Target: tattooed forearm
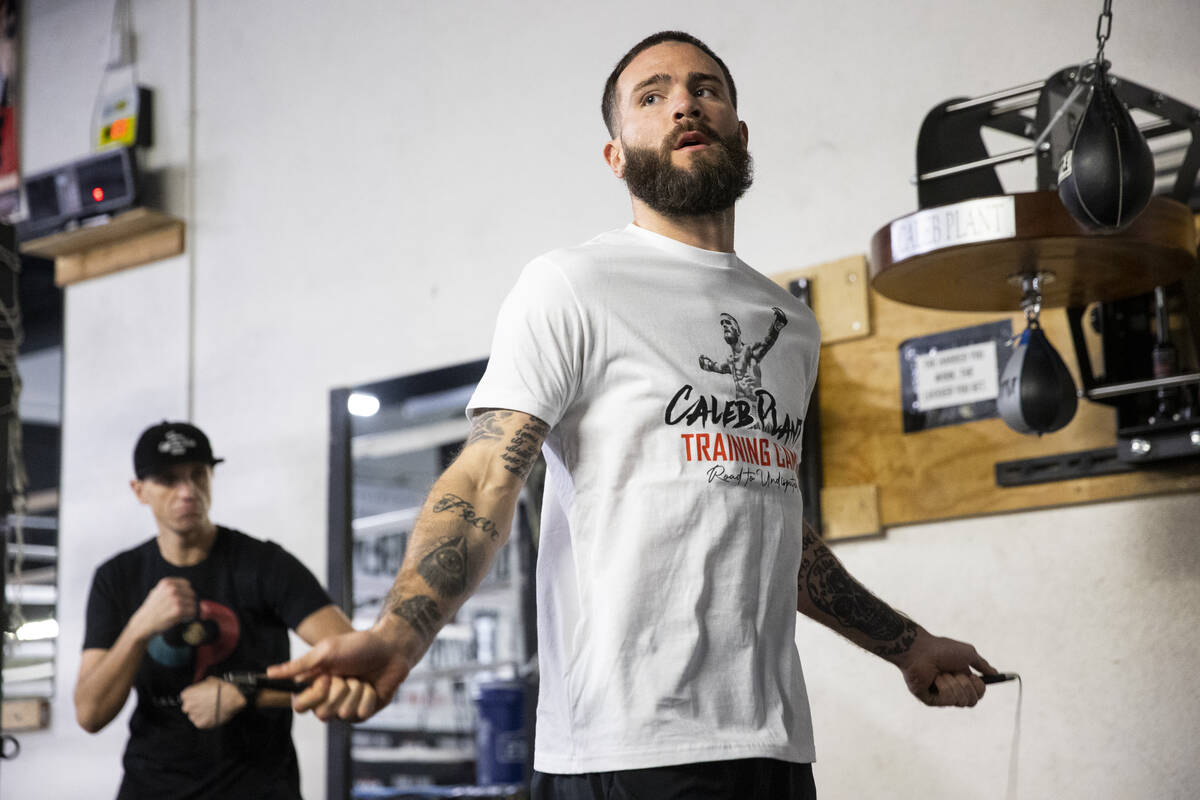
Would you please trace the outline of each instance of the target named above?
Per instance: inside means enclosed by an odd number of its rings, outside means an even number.
[[[911,648],[919,631],[914,623],[874,596],[849,575],[831,551],[806,526],[804,534],[805,552],[798,583],[799,592],[806,595],[817,609],[835,618],[841,626],[860,632],[869,640],[862,644],[878,655],[886,657],[903,654]]]
[[[467,589],[468,567],[467,544],[464,536],[444,538],[421,560],[417,568],[418,572],[437,593],[446,598],[458,597]]]
[[[404,619],[419,633],[427,638],[432,638],[438,627],[440,615],[437,603],[431,598],[424,595],[409,598],[399,603],[391,612]]]
[[[501,410],[487,410],[477,414],[471,419],[472,427],[465,446],[468,446],[478,441],[485,440],[498,440],[502,438],[503,432],[500,422],[510,417],[513,412]]]
[[[451,512],[460,517],[473,527],[487,533],[493,541],[500,536],[500,531],[497,525],[488,518],[477,516],[474,505],[468,501],[454,494],[447,493],[433,505],[432,510],[435,513]]]
[[[513,436],[502,457],[506,469],[524,479],[528,476],[538,456],[541,442],[545,437],[549,429],[548,425],[540,420],[532,418],[521,427]]]

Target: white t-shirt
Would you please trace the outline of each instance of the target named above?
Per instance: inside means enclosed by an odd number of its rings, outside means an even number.
[[[814,761],[810,712],[794,635],[802,538],[802,500],[797,473],[802,427],[817,370],[819,329],[808,307],[732,254],[701,250],[631,225],[580,245],[541,256],[526,267],[500,310],[490,361],[469,407],[523,411],[551,425],[543,450],[548,463],[537,571],[540,682],[534,768],[548,773],[581,773],[753,757]]]

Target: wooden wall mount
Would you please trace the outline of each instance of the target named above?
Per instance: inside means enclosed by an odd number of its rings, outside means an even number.
[[[175,217],[152,209],[138,208],[120,214],[104,224],[62,232],[23,243],[20,247],[21,252],[55,260],[55,282],[59,287],[177,255],[185,250],[185,222]]]
[[[773,280],[787,288],[789,284],[799,278],[810,279],[813,310],[821,329],[822,345],[865,337],[871,334],[868,269],[865,256],[860,254],[807,268],[794,270],[771,276]]]

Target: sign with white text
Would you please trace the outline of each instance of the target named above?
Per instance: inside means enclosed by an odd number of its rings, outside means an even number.
[[[999,378],[1011,354],[1012,325],[1010,320],[997,322],[905,340],[900,346],[901,402],[905,433],[998,416],[996,401],[999,389]]]
[[[996,399],[998,395],[997,349],[994,340],[983,343],[932,351],[917,357],[914,363],[914,382],[917,394],[916,410],[924,411]]]

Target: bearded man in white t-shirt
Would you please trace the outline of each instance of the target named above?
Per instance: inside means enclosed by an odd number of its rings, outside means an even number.
[[[663,32],[638,43],[617,65],[606,83],[602,111],[611,135],[603,157],[630,191],[634,223],[575,247],[549,253],[528,264],[500,310],[487,371],[469,405],[473,428],[463,450],[432,488],[382,616],[371,629],[323,641],[305,656],[271,670],[272,675],[316,678],[294,707],[357,721],[375,712],[373,701],[331,696],[329,675],[362,676],[386,704],[444,624],[477,586],[508,533],[519,493],[540,450],[548,462],[538,559],[539,696],[532,796],[539,800],[813,798],[811,719],[795,637],[796,610],[898,666],[910,691],[928,705],[973,706],[985,692],[981,676],[996,672],[970,645],[932,635],[863,589],[803,520],[798,473],[803,425],[816,376],[819,331],[810,309],[734,254],[734,204],[751,183],[747,125],[737,117],[735,85],[725,65],[704,43],[684,33]],[[769,334],[740,368],[755,385],[734,385],[696,357],[696,350],[735,344],[711,323],[723,315]]]

